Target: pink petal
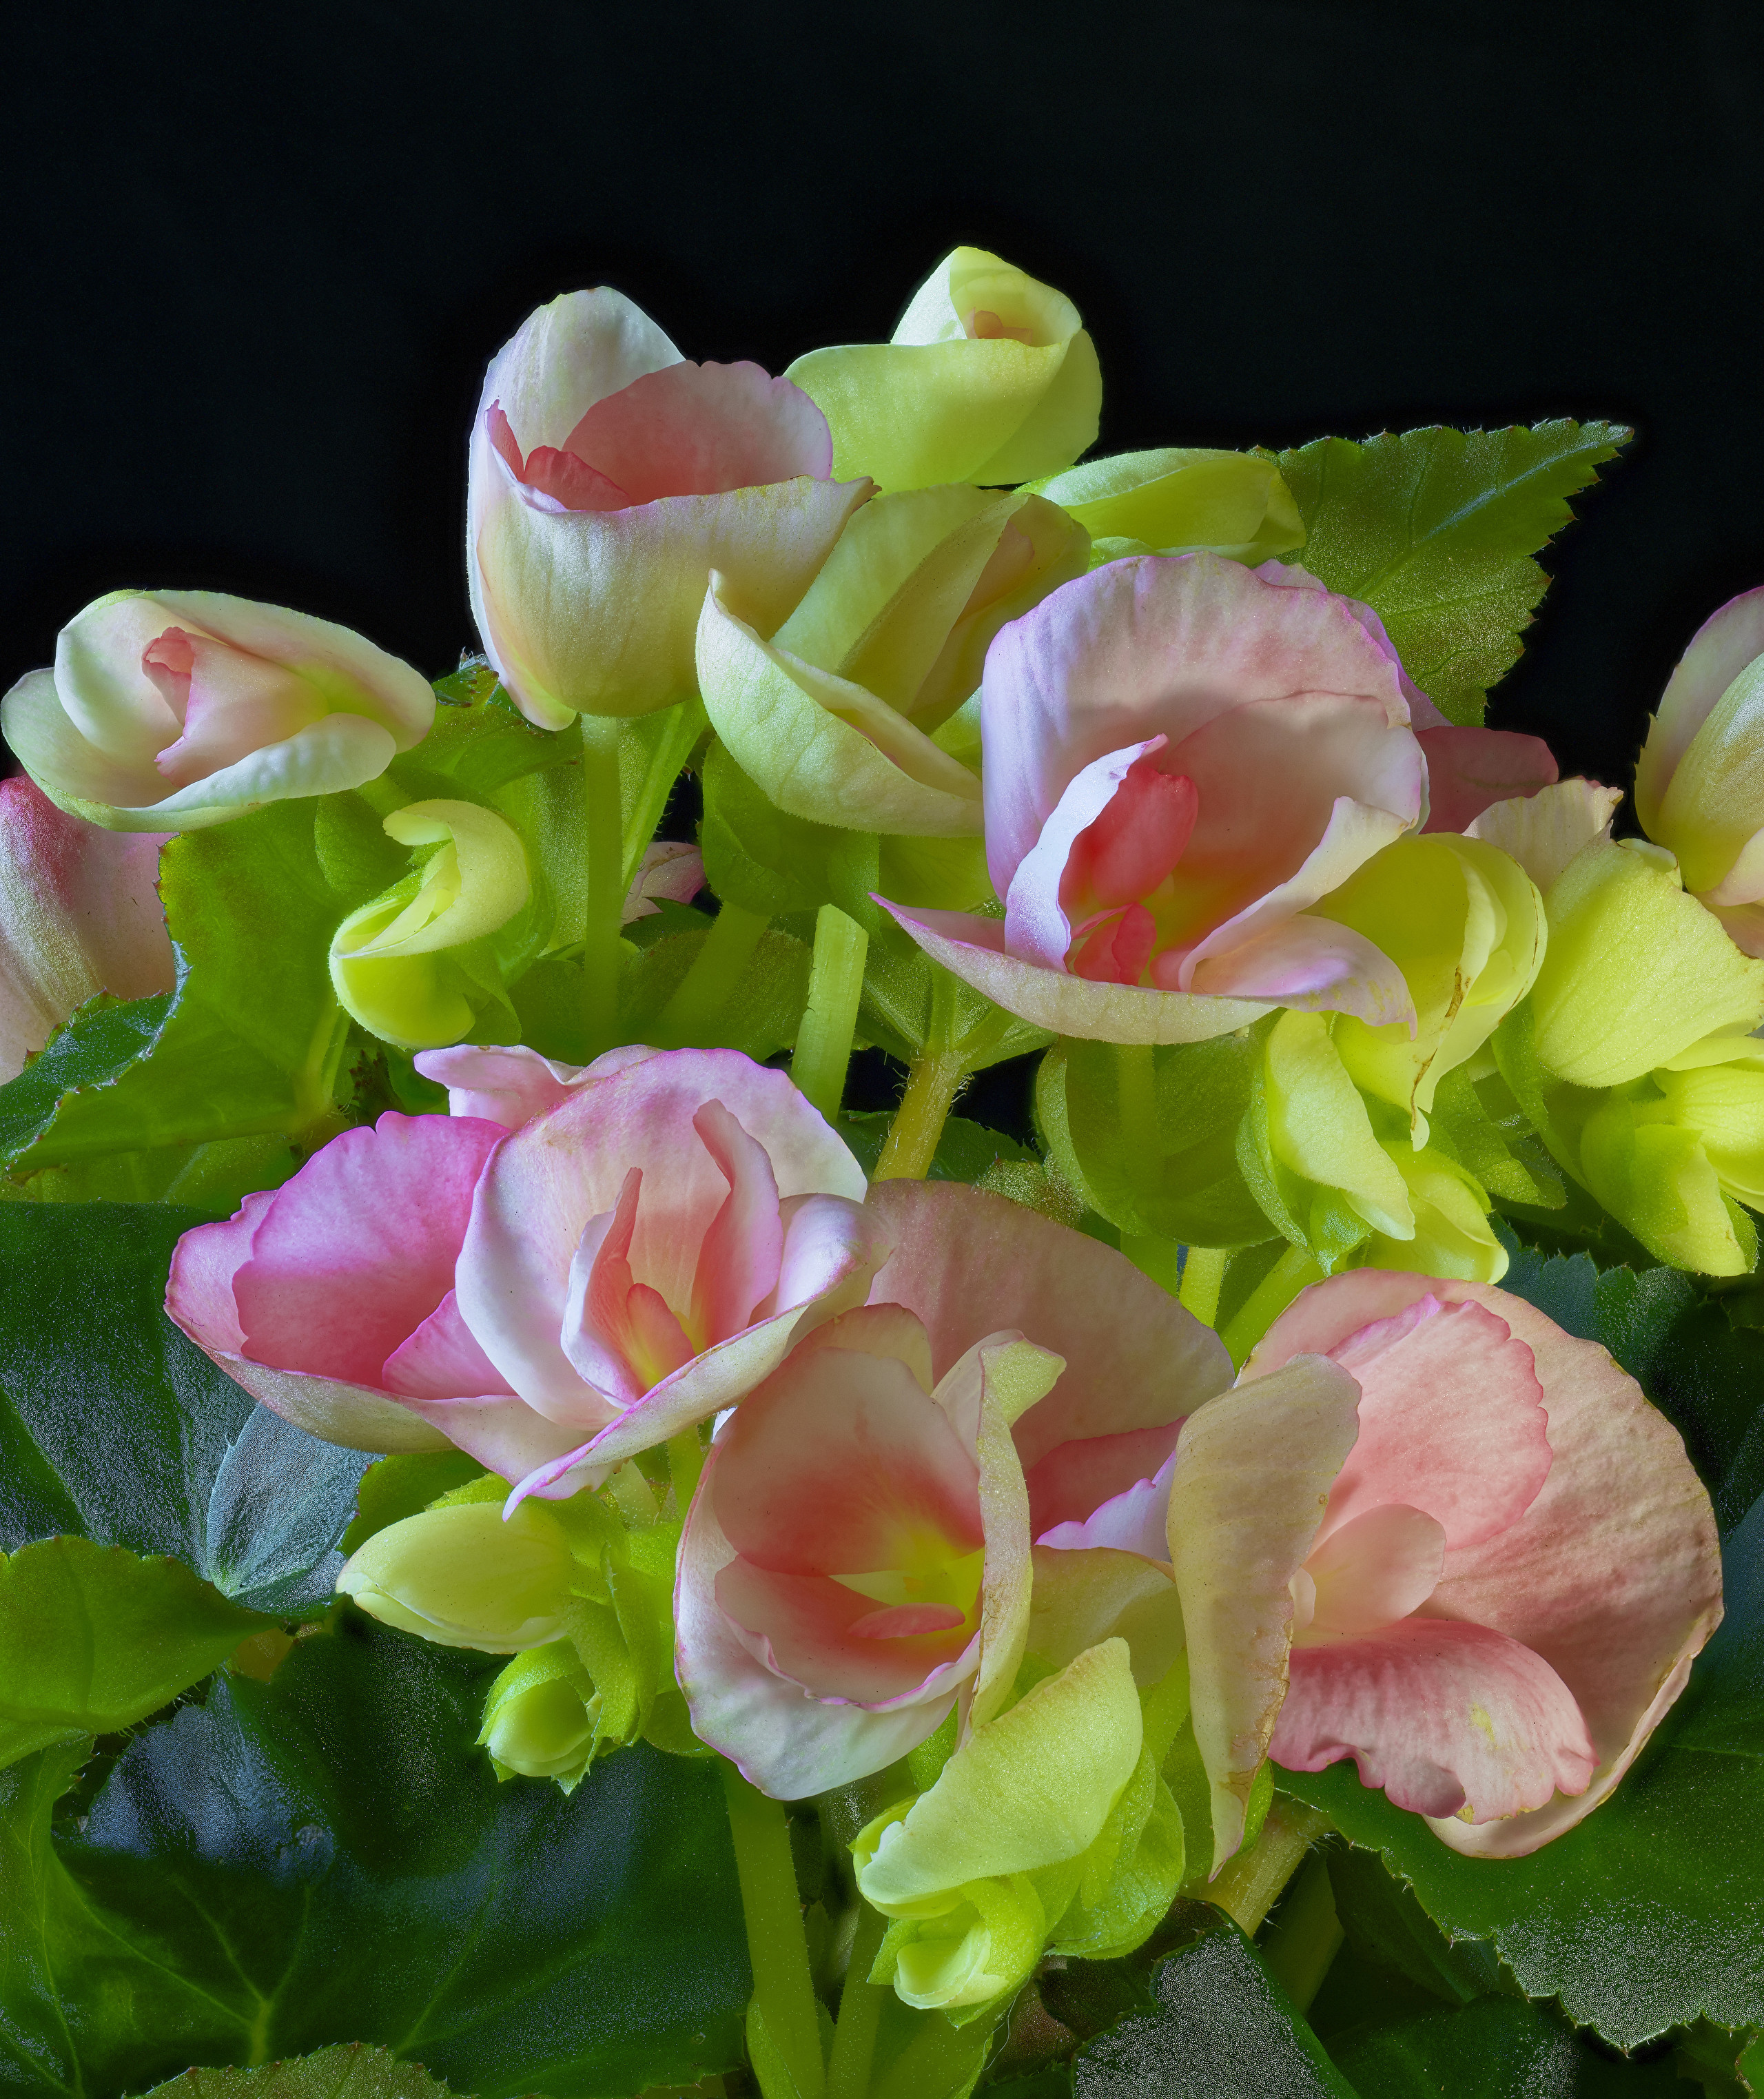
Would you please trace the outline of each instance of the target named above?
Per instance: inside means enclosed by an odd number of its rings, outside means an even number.
[[[1600,1763],[1586,1791],[1516,1820],[1477,1830],[1451,1820],[1438,1832],[1454,1848],[1484,1855],[1522,1856],[1580,1820],[1608,1794],[1684,1684],[1691,1662],[1721,1618],[1719,1547],[1708,1497],[1684,1453],[1682,1438],[1601,1347],[1570,1337],[1529,1304],[1490,1286],[1361,1269],[1310,1287],[1274,1322],[1244,1371],[1252,1376],[1263,1358],[1334,1348],[1372,1321],[1392,1318],[1430,1294],[1445,1303],[1475,1302],[1496,1314],[1531,1351],[1543,1393],[1553,1463],[1539,1494],[1514,1525],[1485,1543],[1450,1552],[1428,1610],[1501,1630],[1543,1657],[1567,1684],[1585,1718]]]
[[[641,1045],[612,1050],[584,1068],[547,1058],[526,1045],[477,1046],[463,1045],[420,1053],[412,1061],[421,1075],[450,1090],[449,1114],[491,1120],[512,1130],[567,1099],[578,1085],[607,1076],[661,1053]]]
[[[1055,1526],[1080,1525],[1115,1498],[1155,1480],[1173,1451],[1183,1416],[1165,1425],[1068,1441],[1042,1455],[1026,1473],[1032,1534],[1038,1542]],[[1161,1498],[1157,1512],[1157,1548],[1151,1556],[1165,1559]],[[1058,1393],[1042,1406],[1053,1404]]]
[[[180,1237],[170,1264],[165,1303],[166,1314],[196,1344],[214,1356],[218,1352],[237,1353],[245,1344],[233,1292],[233,1278],[250,1256],[253,1238],[278,1190],[247,1194],[239,1211],[231,1219],[195,1228]]]
[[[1439,1582],[1446,1548],[1445,1530],[1435,1519],[1411,1507],[1387,1503],[1370,1508],[1331,1531],[1309,1554],[1304,1567],[1315,1590],[1314,1611],[1309,1628],[1300,1635],[1300,1645],[1318,1644],[1326,1638],[1353,1637],[1404,1619],[1427,1600]]]
[[[986,749],[986,838],[994,887],[1001,896],[1072,779],[1095,759],[1160,733],[1173,750],[1214,719],[1254,702],[1286,702],[1312,695],[1357,697],[1375,704],[1387,727],[1400,729],[1410,716],[1393,658],[1361,624],[1350,602],[1326,592],[1282,588],[1217,556],[1194,554],[1115,561],[1063,586],[1000,633],[988,650],[980,702]],[[1205,822],[1210,784],[1184,762],[1170,768],[1195,779]]]
[[[173,624],[153,641],[142,657],[142,669],[157,683],[181,726],[182,734],[156,753],[153,765],[172,790],[192,785],[271,745],[283,742],[321,719],[328,710],[317,685],[287,665],[205,632],[188,631]]]
[[[450,1288],[438,1307],[386,1360],[380,1382],[394,1394],[427,1400],[446,1400],[490,1395],[514,1396],[477,1344],[459,1313],[455,1292]]]
[[[1282,919],[1235,945],[1183,961],[1168,975],[1189,977],[1195,990],[1225,1001],[1253,997],[1300,1010],[1349,1013],[1375,1027],[1413,1021],[1413,1001],[1405,979],[1395,962],[1362,935],[1325,917],[1300,914]],[[1155,959],[1152,981],[1159,984],[1174,955]]]
[[[519,477],[525,486],[550,498],[562,511],[577,513],[615,511],[628,508],[633,499],[626,490],[570,451],[539,446],[534,450]]]
[[[800,1361],[792,1358],[742,1404],[720,1436],[715,1504],[719,1525],[739,1553],[758,1566],[788,1574],[860,1573],[895,1568],[910,1541],[928,1533],[947,1542],[951,1559],[978,1550],[982,1544],[976,1465],[939,1407],[896,1359],[821,1348]]]
[[[704,1344],[724,1340],[753,1323],[758,1308],[775,1296],[781,1271],[784,1239],[777,1188],[767,1153],[721,1102],[712,1100],[698,1111],[693,1124],[728,1185],[728,1195],[704,1234],[693,1284],[691,1317],[694,1331]]]
[[[1443,1525],[1449,1547],[1476,1545],[1507,1529],[1534,1502],[1552,1468],[1547,1417],[1531,1350],[1485,1305],[1466,1301],[1447,1307],[1426,1295],[1392,1318],[1374,1322],[1337,1344],[1330,1353],[1361,1384],[1360,1435],[1331,1491],[1322,1537],[1383,1503],[1403,1503],[1424,1511]]]
[[[475,1120],[387,1114],[372,1128],[347,1130],[323,1147],[272,1196],[253,1236],[250,1256],[236,1272],[232,1283],[245,1355],[280,1369],[305,1371],[370,1388],[379,1386],[385,1361],[438,1305],[448,1290],[480,1175],[505,1133],[499,1125]]]
[[[1104,908],[1139,901],[1166,879],[1181,860],[1196,827],[1199,807],[1198,790],[1191,778],[1161,771],[1143,758],[1128,772],[1106,809],[1079,838],[1067,869],[1067,879]]]
[[[657,899],[686,904],[702,887],[705,879],[702,852],[697,847],[684,842],[657,841],[646,848],[622,913],[622,922],[628,924],[644,916],[657,914]]]
[[[1076,773],[1016,869],[1005,895],[1005,945],[1011,954],[1051,969],[1063,970],[1075,926],[1067,909],[1067,870],[1082,840],[1102,817],[1135,768],[1164,748],[1165,738],[1156,737],[1102,755]]]
[[[1176,1456],[1173,1449],[1155,1473],[1141,1478],[1094,1507],[1084,1520],[1062,1521],[1036,1535],[1038,1547],[1065,1551],[1105,1548],[1137,1554],[1156,1561],[1168,1560],[1168,1509]],[[1056,1451],[1044,1465],[1062,1454]]]
[[[717,1605],[738,1626],[750,1632],[769,1666],[816,1698],[836,1698],[873,1705],[919,1691],[931,1672],[958,1661],[973,1637],[962,1618],[926,1630],[906,1629],[905,1636],[881,1636],[860,1629],[897,1614],[879,1613],[874,1603],[822,1575],[776,1573],[738,1556],[716,1578]]]
[[[172,990],[175,981],[173,953],[156,887],[161,834],[109,831],[62,812],[28,777],[0,781],[0,1084],[15,1076],[81,1004],[101,989],[130,999]]]
[[[1027,1471],[1058,1446],[1082,1438],[1173,1429],[1189,1412],[1230,1384],[1230,1362],[1218,1337],[1116,1251],[1010,1201],[953,1183],[888,1181],[873,1188],[865,1207],[895,1249],[872,1285],[872,1301],[904,1305],[925,1323],[939,1378],[969,1349],[996,1329],[1014,1328],[1065,1359],[1067,1367],[1051,1393],[1016,1421],[1014,1440]]]
[[[1558,763],[1542,739],[1518,733],[1470,726],[1450,726],[1419,730],[1417,737],[1427,763],[1430,811],[1423,831],[1461,833],[1488,808],[1503,800],[1525,798],[1559,780]]]
[[[210,1346],[206,1352],[222,1370],[272,1412],[315,1437],[343,1447],[382,1454],[441,1451],[447,1447],[448,1437],[420,1418],[421,1402],[406,1402],[383,1392],[342,1380],[266,1366]]]
[[[562,1346],[573,1262],[589,1222],[613,1211],[628,1172],[640,1170],[643,1186],[628,1256],[633,1278],[656,1290],[671,1308],[689,1307],[701,1244],[728,1195],[728,1185],[693,1124],[705,1102],[719,1100],[767,1153],[781,1196],[827,1191],[861,1201],[866,1182],[852,1155],[783,1074],[759,1067],[733,1050],[678,1050],[650,1056],[583,1088],[510,1137],[484,1177],[458,1262],[460,1309],[490,1358],[521,1397],[559,1419],[592,1393]]]
[[[1477,1625],[1413,1617],[1355,1640],[1293,1652],[1288,1689],[1269,1749],[1274,1761],[1291,1769],[1318,1771],[1347,1755],[1354,1758],[1362,1784],[1383,1789],[1394,1805],[1436,1817],[1455,1816],[1467,1806],[1476,1823],[1541,1808],[1557,1793],[1582,1793],[1597,1761],[1574,1696],[1545,1661],[1518,1642]]]
[[[684,361],[649,374],[592,405],[565,439],[564,448],[615,482],[635,504],[669,496],[713,494],[808,476],[825,481],[832,472],[832,443],[825,418],[807,394],[786,379],[772,378],[752,363],[697,364]]]
[[[517,1399],[491,1393],[482,1395],[411,1400],[411,1412],[506,1481],[515,1482],[560,1454],[561,1447],[575,1441],[583,1434],[583,1424],[561,1424],[547,1420]]]
[[[692,1351],[675,1319],[669,1333],[650,1308],[647,1318],[628,1256],[639,1212],[644,1174],[635,1167],[625,1177],[613,1211],[592,1219],[585,1226],[571,1265],[561,1331],[563,1350],[583,1379],[597,1391],[624,1405],[689,1359]],[[649,1353],[653,1340],[661,1340],[662,1360],[657,1362]]]

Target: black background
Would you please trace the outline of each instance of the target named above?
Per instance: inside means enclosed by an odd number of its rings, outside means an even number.
[[[62,6],[15,17],[7,49],[2,681],[50,660],[56,627],[94,595],[122,585],[223,587],[344,620],[437,675],[472,645],[461,550],[465,433],[485,362],[539,301],[600,280],[625,289],[694,358],[753,357],[774,371],[817,343],[885,337],[917,279],[957,240],[991,246],[1072,296],[1099,345],[1106,386],[1102,447],[1296,442],[1322,433],[1604,414],[1634,424],[1638,440],[1548,560],[1559,579],[1490,719],[1547,733],[1565,765],[1622,780],[1663,679],[1696,624],[1731,592],[1764,580],[1759,255],[1764,219],[1764,14],[1746,0],[1674,0],[1671,6],[1273,0],[1031,7],[1018,0],[855,7],[460,5]]]

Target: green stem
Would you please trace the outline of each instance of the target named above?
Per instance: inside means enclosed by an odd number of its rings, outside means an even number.
[[[904,1091],[872,1179],[923,1178],[931,1164],[947,1117],[969,1067],[965,1054],[954,1043],[957,983],[946,970],[934,967],[930,1017],[923,1047],[911,1065]]]
[[[770,922],[765,917],[725,901],[704,939],[704,944],[658,1019],[654,1028],[659,1043],[669,1046],[712,1041],[723,1012],[737,992]]]
[[[692,1503],[703,1468],[704,1451],[696,1425],[667,1440],[666,1447],[675,1492],[676,1516],[683,1522]]]
[[[869,937],[862,926],[834,904],[825,904],[817,913],[807,1003],[799,1029],[791,1069],[795,1083],[811,1103],[831,1121],[841,1106],[863,986]]]
[[[1306,1285],[1322,1278],[1322,1268],[1301,1248],[1289,1246],[1234,1316],[1221,1336],[1234,1365],[1240,1366],[1275,1318]]]
[[[886,1920],[867,1903],[863,1903],[841,1998],[828,2075],[827,2099],[866,2099],[872,2053],[888,1987],[869,1982],[868,1976],[886,1931]]]
[[[750,1786],[731,1763],[719,1758],[737,1865],[754,1986],[752,2003],[794,2083],[798,2099],[823,2099],[825,2077],[818,2019],[785,1814],[781,1806]]]
[[[585,1027],[590,1061],[618,1042],[622,917],[627,887],[623,877],[623,823],[619,762],[619,720],[583,713],[578,717],[583,748],[584,811],[587,837],[587,887],[583,963]]]
[[[1180,1302],[1198,1319],[1209,1327],[1216,1326],[1220,1298],[1229,1256],[1226,1249],[1190,1246],[1186,1250],[1179,1292]]]
[[[1317,1839],[1328,1832],[1331,1825],[1323,1814],[1289,1799],[1279,1798],[1273,1806],[1253,1846],[1232,1859],[1207,1891],[1208,1899],[1231,1916],[1247,1935],[1253,1935]]]
[[[1309,2009],[1345,1938],[1335,1908],[1326,1862],[1322,1855],[1313,1852],[1301,1868],[1261,1948],[1267,1965],[1300,2012]]]

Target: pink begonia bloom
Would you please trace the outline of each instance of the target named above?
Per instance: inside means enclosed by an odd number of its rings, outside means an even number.
[[[1420,1814],[1454,1849],[1477,1856],[1521,1856],[1572,1826],[1607,1796],[1676,1697],[1722,1613],[1719,1547],[1709,1499],[1674,1430],[1601,1347],[1570,1337],[1530,1305],[1491,1286],[1357,1269],[1308,1288],[1268,1331],[1230,1393],[1192,1417],[1177,1449],[1168,1531],[1189,1635],[1197,1737],[1219,1793],[1240,1792],[1263,1750],[1291,1769],[1317,1770],[1351,1755],[1364,1782]]]
[[[175,981],[174,956],[156,886],[162,834],[114,833],[64,813],[26,777],[0,781],[0,1084],[12,1079],[84,1002],[102,990],[128,1000],[171,991]]]
[[[462,1448],[525,1492],[562,1498],[627,1456],[735,1402],[812,1326],[861,1300],[883,1251],[860,1207],[865,1182],[855,1159],[786,1079],[730,1050],[616,1050],[583,1072],[550,1063],[528,1050],[459,1048],[425,1055],[424,1066],[482,1113],[411,1117],[394,1114],[335,1138],[279,1190],[249,1196],[235,1217],[185,1234],[174,1256],[166,1301],[170,1316],[231,1375],[278,1413],[329,1441],[376,1451]],[[626,1432],[617,1451],[582,1463],[596,1433],[618,1424]]]
[[[1647,836],[1677,856],[1686,887],[1720,919],[1736,944],[1749,955],[1764,957],[1764,587],[1739,595],[1714,614],[1696,633],[1668,682],[1636,767],[1636,810]]]
[[[934,1383],[934,1351],[923,1325],[900,1305],[872,1304],[819,1328],[740,1405],[712,1445],[681,1540],[675,1593],[676,1673],[699,1738],[730,1758],[754,1784],[778,1798],[803,1798],[884,1768],[930,1735],[959,1700],[970,1727],[991,1718],[1010,1689],[1027,1639],[1031,1582],[1027,1498],[1010,1425],[1059,1375],[1060,1359],[1006,1330],[970,1348]]]
[[[1361,935],[1309,911],[1376,851],[1422,821],[1432,768],[1435,803],[1426,827],[1459,829],[1492,802],[1555,779],[1555,761],[1537,739],[1450,725],[1406,675],[1375,612],[1323,587],[1304,570],[1269,561],[1254,570],[1208,553],[1119,561],[1061,588],[1001,634],[988,653],[981,693],[988,859],[1005,918],[888,907],[925,950],[1012,1012],[1071,1036],[1170,1043],[1228,1032],[1274,1004],[1353,1013],[1375,1026],[1413,1018],[1407,991],[1396,964]]]
[[[658,913],[661,900],[687,904],[704,885],[705,877],[702,852],[697,847],[684,842],[657,841],[645,849],[621,917],[624,924]]]
[[[1013,1433],[1026,1477],[1032,1538],[1037,1539],[1156,1473],[1174,1448],[1184,1418],[1231,1383],[1230,1360],[1217,1336],[1117,1251],[1005,1199],[956,1183],[890,1180],[873,1187],[865,1208],[891,1252],[871,1285],[870,1302],[908,1308],[927,1331],[937,1376],[990,1332],[1018,1328],[1067,1364],[1052,1393],[1018,1419]]]
[[[540,727],[561,728],[578,713],[633,715],[666,705],[695,690],[694,641],[711,570],[718,570],[745,620],[770,634],[794,607],[871,482],[832,481],[832,443],[825,416],[804,392],[750,363],[693,364],[629,299],[605,288],[562,296],[534,313],[490,364],[473,429],[469,458],[467,554],[472,608],[489,659],[522,711]]]
[[[125,591],[95,601],[60,631],[53,669],[29,673],[0,701],[0,728],[33,778],[62,807],[110,829],[166,834],[225,823],[266,803],[353,789],[378,777],[398,753],[414,748],[433,725],[434,691],[416,670],[343,627],[279,607],[210,592]]]

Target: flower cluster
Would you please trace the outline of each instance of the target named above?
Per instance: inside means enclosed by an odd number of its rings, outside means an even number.
[[[1609,1355],[1498,1285],[1538,1224],[1710,1278],[1753,1270],[1764,1174],[1764,592],[1735,600],[1698,634],[1661,702],[1635,780],[1643,838],[1614,835],[1618,790],[1562,779],[1546,746],[1436,706],[1381,610],[1304,565],[1316,508],[1269,455],[1172,448],[1077,463],[1098,430],[1098,357],[1070,301],[988,253],[960,248],[917,290],[891,342],[816,349],[784,374],[691,361],[618,292],[574,293],[535,313],[490,363],[470,438],[468,581],[483,654],[438,688],[359,637],[306,615],[199,592],[123,591],[85,609],[0,711],[29,777],[0,790],[0,1054],[26,1120],[51,1070],[68,1072],[12,1169],[75,1177],[108,1144],[144,1186],[211,1210],[177,1247],[165,1303],[173,1321],[266,1409],[390,1468],[460,1453],[464,1482],[378,1504],[336,1583],[359,1608],[418,1638],[509,1657],[486,1695],[482,1740],[498,1772],[574,1786],[625,1745],[710,1754],[772,1801],[855,1800],[843,1871],[870,1933],[860,1979],[983,2035],[1045,1956],[1109,1957],[1143,1943],[1184,1892],[1224,1900],[1282,1778],[1344,1762],[1459,1854],[1512,1859],[1560,1836],[1607,1798],[1677,1697],[1722,1611],[1711,1501],[1676,1430]],[[958,1087],[987,1063],[1035,1052],[1040,1151],[997,1144],[970,1171],[939,1146]],[[887,1138],[842,1109],[853,1051],[869,1045],[909,1067]],[[702,796],[697,843],[654,837],[683,772]],[[142,1019],[125,1056],[103,1032],[120,1001]]]

